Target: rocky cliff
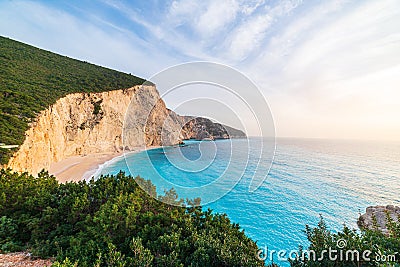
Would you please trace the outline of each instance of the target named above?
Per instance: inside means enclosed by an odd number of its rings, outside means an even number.
[[[207,119],[181,116],[166,108],[165,104],[160,98],[155,86],[136,86],[128,89],[111,91],[100,93],[74,93],[60,99],[53,105],[41,113],[26,133],[26,137],[24,142],[10,160],[7,166],[17,171],[27,171],[35,175],[43,169],[49,169],[51,163],[60,161],[69,157],[93,153],[118,152],[144,146],[155,146],[176,144],[185,139],[211,139],[235,137],[245,137],[244,133],[235,129],[215,123]]]
[[[399,222],[400,216],[400,208],[392,205],[388,205],[386,206],[373,206],[366,208],[366,213],[360,216],[358,222],[358,226],[362,229],[368,229],[372,230],[376,228],[378,230],[385,234],[388,234],[387,223],[389,218],[395,222]]]
[[[185,116],[181,116],[181,120],[182,120],[181,124],[183,125],[181,133],[184,139],[194,139],[198,140],[209,139],[217,139],[238,138],[242,138],[247,136],[240,130],[235,129],[231,127],[217,123],[212,122],[210,119],[199,117]]]

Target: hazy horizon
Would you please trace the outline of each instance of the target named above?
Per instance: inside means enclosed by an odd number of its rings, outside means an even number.
[[[395,0],[373,1],[332,1],[328,3],[293,1],[275,1],[267,2],[263,0],[246,1],[238,0],[208,1],[167,1],[161,5],[151,1],[59,1],[55,2],[39,1],[5,1],[0,3],[0,35],[64,55],[147,78],[169,66],[192,61],[211,61],[231,66],[248,76],[259,88],[267,100],[274,118],[277,138],[318,138],[327,139],[400,141],[400,91],[397,87],[400,83],[400,33],[396,25],[400,25],[400,2]],[[209,116],[218,111],[208,110],[209,114],[203,110],[189,106],[179,108],[179,113],[198,116]],[[184,97],[164,97],[168,107],[178,107],[184,102]],[[241,128],[237,123],[222,115],[218,119],[230,126]],[[252,120],[239,106],[235,111],[241,113],[244,120]],[[196,92],[188,90],[183,96],[197,98]],[[253,136],[257,131],[256,126],[248,128],[248,134]]]

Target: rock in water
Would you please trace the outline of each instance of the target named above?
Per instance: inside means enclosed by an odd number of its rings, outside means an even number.
[[[376,229],[380,231],[386,235],[389,233],[388,227],[387,229],[388,215],[395,222],[399,222],[400,214],[400,207],[395,206],[391,205],[385,206],[371,206],[366,209],[366,213],[360,216],[358,220],[358,226],[362,229],[372,229],[370,230]]]

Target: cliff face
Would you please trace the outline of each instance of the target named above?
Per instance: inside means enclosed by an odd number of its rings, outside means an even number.
[[[35,175],[43,169],[49,169],[51,164],[72,156],[83,155],[93,153],[120,152],[124,149],[132,149],[136,147],[178,144],[182,139],[229,138],[229,133],[222,125],[214,123],[207,119],[180,116],[167,109],[164,102],[160,98],[155,86],[136,86],[128,89],[111,91],[100,93],[74,93],[60,99],[52,106],[41,113],[26,133],[26,138],[19,150],[9,161],[8,166],[16,171],[27,171]]]
[[[358,222],[358,226],[362,229],[368,229],[372,230],[376,228],[376,229],[380,231],[384,234],[388,234],[387,224],[388,220],[388,215],[394,222],[398,222],[400,217],[400,207],[395,206],[391,205],[385,206],[373,206],[366,208],[366,213],[360,216]]]
[[[154,87],[148,87],[140,92],[141,98],[135,98],[139,93],[140,88],[138,86],[125,90],[119,90],[100,93],[77,93],[68,95],[60,99],[52,106],[41,113],[31,127],[26,133],[26,138],[19,150],[10,160],[8,166],[17,171],[28,171],[34,174],[43,169],[49,169],[51,163],[56,162],[71,156],[102,152],[117,152],[122,150],[122,129],[124,116],[131,99],[134,99],[137,105],[145,105],[147,100],[155,98],[159,95]]]
[[[219,139],[238,138],[242,138],[246,137],[245,133],[241,131],[228,126],[213,122],[209,119],[200,117],[181,116],[181,124],[183,125],[181,133],[184,139],[194,139],[198,140],[209,139]]]

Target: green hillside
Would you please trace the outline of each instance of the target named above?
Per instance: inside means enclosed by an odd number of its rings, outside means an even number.
[[[50,52],[0,36],[0,138],[0,142],[9,145],[21,145],[24,140],[24,133],[28,128],[28,123],[34,119],[40,111],[44,110],[58,99],[70,93],[81,92],[100,92],[131,87],[135,85],[141,84],[145,81],[138,77],[77,60]],[[0,147],[0,164],[7,163],[14,150]]]

